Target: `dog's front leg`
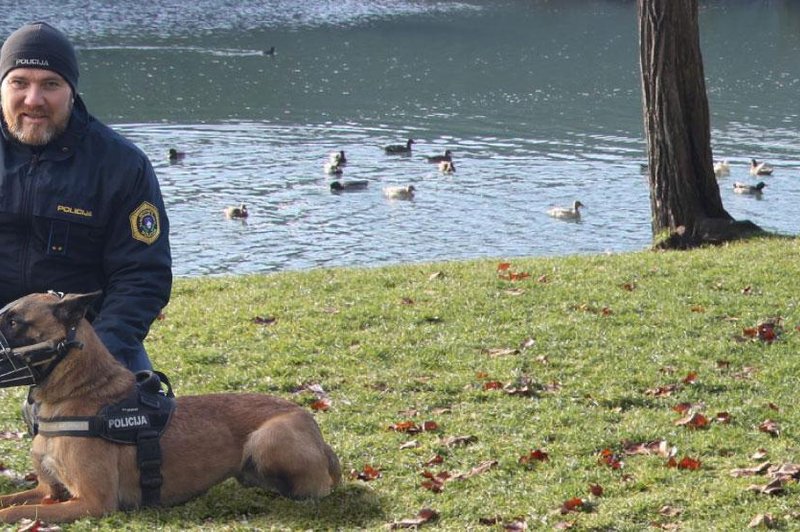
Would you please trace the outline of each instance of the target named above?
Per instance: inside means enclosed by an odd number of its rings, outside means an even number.
[[[6,495],[0,496],[0,508],[4,508],[10,506],[24,504],[39,504],[47,497],[52,497],[52,491],[49,485],[40,482],[36,487],[31,489]]]
[[[56,502],[49,504],[27,504],[14,506],[0,510],[0,522],[7,523],[14,523],[25,518],[34,520],[38,519],[47,522],[69,522],[86,517],[99,517],[109,512],[102,505],[92,504],[88,501],[78,498],[74,498],[64,502]]]

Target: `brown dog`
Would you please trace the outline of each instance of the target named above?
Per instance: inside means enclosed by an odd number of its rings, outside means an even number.
[[[169,422],[160,439],[162,484],[159,503],[165,506],[178,504],[202,493],[227,478],[234,477],[245,485],[262,487],[295,498],[326,496],[340,481],[340,467],[336,455],[325,442],[311,414],[295,404],[280,398],[258,394],[219,394],[178,398]],[[3,354],[7,360],[27,360],[40,379],[34,389],[34,399],[40,403],[39,419],[95,416],[103,406],[123,400],[134,390],[136,377],[112,357],[83,316],[97,294],[47,294],[29,294],[0,310],[0,340],[4,338]],[[117,444],[99,437],[45,436],[40,433],[33,438],[32,458],[38,477],[37,488],[0,497],[0,521],[8,523],[27,518],[55,522],[69,521],[88,516],[101,516],[120,509],[138,508],[142,503],[136,445]],[[63,347],[63,357],[35,364],[13,352],[33,349],[42,342]],[[63,343],[74,327],[74,343]]]

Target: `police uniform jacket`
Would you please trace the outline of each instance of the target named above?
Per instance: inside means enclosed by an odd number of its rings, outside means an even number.
[[[94,309],[93,326],[104,343],[115,357],[123,361],[132,360],[153,321],[168,302],[172,284],[171,257],[168,235],[168,222],[158,182],[150,162],[141,150],[90,115],[80,97],[76,95],[72,114],[66,131],[43,148],[26,146],[13,139],[2,123],[2,151],[4,170],[0,175],[0,307],[28,293],[51,290],[79,293],[104,290]]]

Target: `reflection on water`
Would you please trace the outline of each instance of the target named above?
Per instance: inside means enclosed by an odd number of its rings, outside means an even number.
[[[648,188],[638,165],[644,161],[635,2],[607,0],[517,1],[354,0],[331,2],[319,0],[227,3],[224,10],[211,0],[188,3],[67,0],[55,20],[49,1],[33,0],[4,12],[3,34],[33,17],[51,20],[74,37],[81,60],[81,90],[92,112],[135,140],[155,162],[173,226],[175,270],[178,275],[260,272],[333,265],[368,265],[485,256],[500,257],[637,250],[650,244]],[[731,175],[720,180],[724,206],[737,218],[749,218],[768,229],[797,234],[800,224],[793,214],[800,195],[800,138],[796,97],[800,89],[800,6],[787,0],[766,3],[707,1],[701,7],[701,26],[715,156],[731,161]],[[343,178],[369,180],[368,189],[354,194],[331,194],[322,166],[330,152],[342,149],[349,155]],[[735,195],[733,181],[752,181],[747,171],[751,156],[776,167],[762,198]],[[547,217],[546,209],[578,200],[586,205],[580,223],[567,223]],[[412,184],[419,190],[414,201],[387,201],[380,192],[383,185]],[[457,173],[444,175],[424,158],[452,149]],[[387,157],[380,146],[415,138],[417,144],[411,157]],[[246,222],[224,219],[223,207],[246,202],[251,213]],[[170,165],[165,154],[170,146],[188,152],[185,160]],[[755,19],[762,31],[749,31]]]

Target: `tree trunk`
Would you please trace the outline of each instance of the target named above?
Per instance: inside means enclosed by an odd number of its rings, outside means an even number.
[[[640,44],[640,62],[642,78],[644,123],[648,149],[649,178],[653,236],[661,247],[689,247],[709,241],[728,240],[759,229],[753,223],[736,223],[723,207],[714,171],[711,148],[709,112],[699,37],[698,0],[638,0]]]

